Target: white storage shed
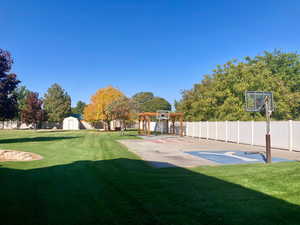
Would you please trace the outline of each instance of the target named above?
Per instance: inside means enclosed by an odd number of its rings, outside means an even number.
[[[79,130],[80,128],[80,123],[78,119],[74,117],[70,116],[71,117],[66,117],[63,121],[63,130]]]

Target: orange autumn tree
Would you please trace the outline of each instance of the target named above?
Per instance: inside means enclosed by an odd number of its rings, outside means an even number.
[[[107,110],[107,106],[118,100],[123,97],[125,97],[123,93],[117,89],[112,87],[113,86],[108,86],[108,87],[100,89],[96,92],[96,94],[91,97],[91,102],[85,107],[84,112],[84,117],[86,121],[93,122],[97,122],[101,121],[105,122],[106,126],[107,129],[110,130],[110,123],[113,119],[113,115]]]

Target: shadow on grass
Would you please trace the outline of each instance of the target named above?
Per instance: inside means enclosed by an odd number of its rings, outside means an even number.
[[[57,130],[47,129],[49,130],[42,129],[44,130],[36,130],[37,133],[57,133],[70,132],[69,130],[55,129]]]
[[[300,218],[300,210],[299,206],[247,188],[212,177],[181,168],[171,168],[157,169],[147,166],[144,161],[124,159],[97,161],[80,161],[69,164],[29,170],[19,170],[0,167],[1,192],[0,197],[1,224],[10,225],[14,224],[31,225],[63,224],[68,225],[115,224],[147,224],[151,225],[160,224],[210,225],[269,224],[299,224]]]
[[[75,136],[64,136],[54,137],[48,136],[50,137],[40,137],[24,138],[20,138],[4,139],[0,139],[0,144],[7,144],[16,143],[33,142],[40,142],[53,141],[69,139],[79,138]]]

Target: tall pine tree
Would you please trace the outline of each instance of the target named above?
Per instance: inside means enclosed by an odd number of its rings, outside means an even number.
[[[26,105],[26,101],[27,97],[30,92],[26,87],[27,86],[20,86],[16,88],[13,93],[14,93],[15,97],[16,96],[18,108],[18,119],[21,119],[21,115],[23,110],[24,110]]]
[[[84,111],[85,106],[86,108],[86,103],[85,103],[82,101],[78,101],[76,105],[76,107],[72,108],[72,113],[75,114],[83,115]]]
[[[47,90],[47,92],[44,97],[44,109],[49,122],[62,122],[65,117],[71,114],[71,98],[65,90],[59,85],[55,83]]]

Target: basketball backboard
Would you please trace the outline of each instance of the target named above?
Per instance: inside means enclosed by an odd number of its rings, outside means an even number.
[[[268,103],[269,110],[274,111],[273,96],[272,92],[251,91],[246,91],[245,94],[245,101],[246,105],[245,107],[246,111],[251,112],[260,112],[264,109],[266,101],[268,101],[269,105]]]

